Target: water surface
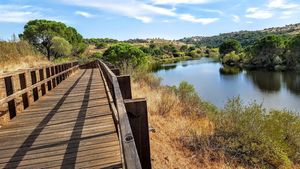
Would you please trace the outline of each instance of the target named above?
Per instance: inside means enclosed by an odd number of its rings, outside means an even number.
[[[221,64],[206,58],[203,58],[199,60],[184,61],[172,64],[164,64],[161,68],[155,72],[158,76],[163,78],[162,83],[165,85],[174,85],[178,86],[181,81],[186,81],[194,85],[197,91],[203,99],[209,101],[219,107],[222,108],[228,99],[239,95],[245,104],[254,101],[261,102],[266,109],[279,109],[286,108],[290,110],[300,112],[300,73],[292,72],[273,72],[260,70],[258,71],[248,71],[244,70],[239,73],[232,75],[227,75],[220,73]]]

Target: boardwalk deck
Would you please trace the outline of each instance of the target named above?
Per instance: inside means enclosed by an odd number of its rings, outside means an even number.
[[[0,129],[0,168],[96,168],[122,168],[118,137],[115,128],[108,102],[103,81],[102,81],[99,69],[87,69],[85,70],[80,70],[73,76],[65,80],[56,88],[43,97],[11,121],[5,126]]]

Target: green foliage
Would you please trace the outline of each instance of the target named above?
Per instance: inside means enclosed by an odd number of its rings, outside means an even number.
[[[178,97],[182,105],[182,110],[181,114],[184,115],[189,115],[204,116],[204,112],[216,111],[215,110],[216,108],[212,105],[206,102],[202,101],[194,87],[194,86],[185,81],[182,81],[177,89],[175,86],[169,88],[173,90]]]
[[[235,53],[237,52],[233,51],[227,54],[223,57],[223,63],[227,64],[228,65],[233,65],[240,61],[241,59],[239,55]]]
[[[59,37],[53,37],[51,41],[52,45],[51,46],[51,52],[54,56],[55,58],[60,57],[69,56],[71,54],[72,46],[70,43],[63,38]]]
[[[238,41],[231,39],[232,40],[228,40],[220,45],[219,50],[220,54],[223,56],[229,53],[234,52],[238,53],[240,52],[242,48],[241,49],[241,45]]]
[[[268,36],[261,39],[255,43],[251,50],[252,61],[251,62],[256,65],[266,67],[274,66],[278,61],[278,57],[281,58],[283,54],[284,50],[284,44],[285,42],[283,38],[279,36],[271,35],[273,36]]]
[[[99,52],[96,52],[92,54],[91,57],[94,58],[99,59],[103,57],[103,54]]]
[[[75,45],[81,42],[82,41],[82,37],[75,29],[71,27],[67,27],[64,23],[54,21],[42,20],[33,20],[29,22],[24,26],[24,30],[23,34],[20,34],[20,38],[28,41],[35,46],[42,52],[48,55],[48,59],[50,59],[51,49],[52,44],[51,39],[52,41],[53,37],[58,36],[63,38],[67,40],[70,44]]]
[[[97,42],[96,45],[96,49],[103,49],[107,47],[107,43],[103,42]]]
[[[73,45],[72,54],[72,55],[77,56],[83,53],[84,53],[88,46],[86,43],[80,42],[82,43],[80,43]]]
[[[288,50],[285,56],[285,57],[287,64],[288,65],[292,66],[296,66],[297,63],[300,64],[300,34],[298,34],[298,35],[294,37],[288,42],[287,49]]]
[[[84,39],[84,42],[88,44],[92,44],[95,45],[99,43],[104,43],[108,44],[109,43],[113,44],[114,43],[118,43],[118,40],[107,38],[91,38],[89,39]]]
[[[148,62],[148,59],[143,51],[136,47],[130,44],[126,43],[120,43],[113,46],[112,46],[104,52],[103,56],[104,58],[105,59],[112,63],[120,66],[121,67],[125,65],[126,66],[131,66],[134,68],[141,66]]]
[[[268,113],[261,107],[263,106],[254,102],[248,106],[244,106],[239,97],[229,100],[222,111],[217,112],[210,116],[215,125],[215,131],[213,135],[207,137],[208,145],[211,149],[214,147],[217,151],[225,153],[227,160],[239,163],[248,166],[262,168],[291,168],[291,164],[300,162],[300,117],[291,112],[285,111],[272,111]],[[200,145],[204,138],[199,138],[198,143]],[[197,147],[201,152],[204,149]]]
[[[219,35],[208,37],[197,36],[193,37],[185,38],[178,41],[184,42],[190,44],[195,44],[201,46],[208,46],[217,47],[219,46],[227,40],[230,39],[234,39],[240,42],[243,47],[244,45],[244,47],[253,45],[257,40],[269,35],[279,35],[290,36],[296,33],[300,32],[300,24],[293,24],[282,27],[278,27],[255,31],[242,31],[236,32],[224,33]]]

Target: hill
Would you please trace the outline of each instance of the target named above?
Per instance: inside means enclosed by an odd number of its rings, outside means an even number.
[[[190,44],[197,44],[203,46],[214,46],[214,47],[218,46],[225,41],[229,39],[234,39],[238,41],[244,46],[252,45],[256,40],[261,38],[267,35],[276,34],[274,35],[292,36],[296,34],[300,33],[300,23],[296,24],[293,24],[287,25],[283,27],[276,27],[268,28],[263,30],[251,31],[244,31],[225,33],[214,36],[209,37],[199,36],[189,37],[181,39],[178,41]]]

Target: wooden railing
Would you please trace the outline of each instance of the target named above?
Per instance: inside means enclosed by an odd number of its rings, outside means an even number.
[[[90,64],[90,66],[99,68],[103,78],[106,88],[107,95],[109,100],[119,138],[121,150],[123,164],[123,168],[132,169],[150,169],[151,167],[150,149],[149,138],[149,129],[148,124],[147,105],[145,99],[132,99],[130,79],[130,76],[125,76],[127,75],[120,76],[120,70],[116,68],[112,65],[108,63],[104,63],[102,60],[98,60]]]
[[[56,65],[37,68],[31,69],[25,69],[10,73],[5,73],[0,75],[0,126],[5,124],[11,119],[28,107],[34,102],[38,100],[42,96],[54,88],[76,71],[79,67],[77,62],[70,62],[72,63],[67,63]]]

